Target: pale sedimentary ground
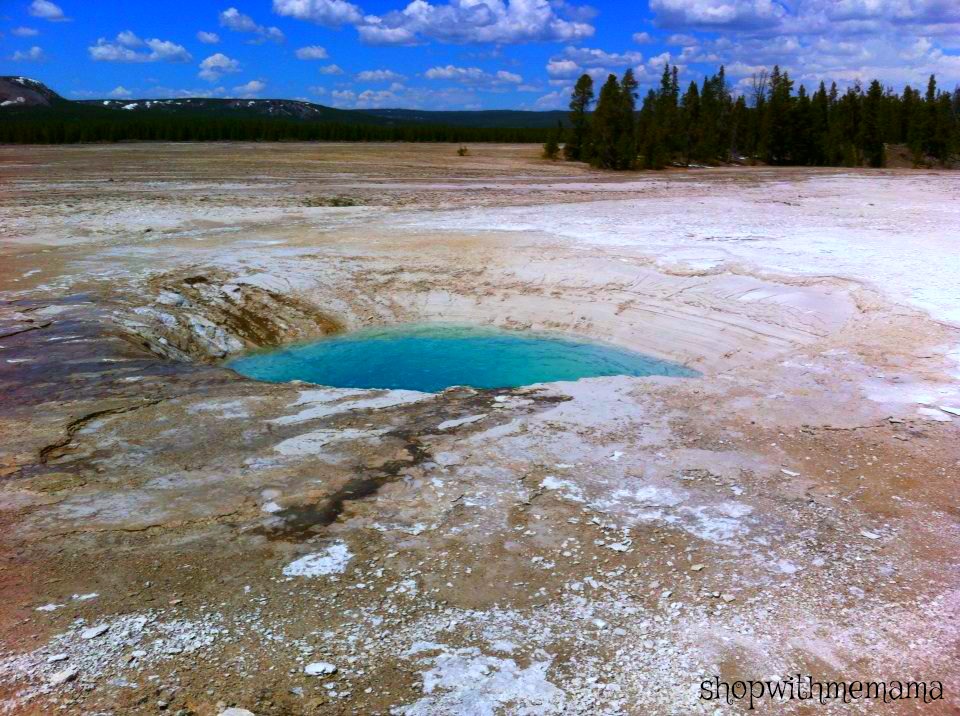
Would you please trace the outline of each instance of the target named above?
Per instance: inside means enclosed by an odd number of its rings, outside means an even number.
[[[942,680],[945,699],[923,707],[924,714],[957,709],[960,422],[960,182],[950,173],[741,169],[618,175],[538,160],[536,147],[482,146],[460,159],[450,146],[332,145],[139,145],[109,147],[0,149],[0,464],[4,559],[0,695],[9,713],[218,713],[232,705],[260,714],[712,714],[718,705],[698,699],[703,678],[766,679],[802,672],[829,680]],[[243,350],[368,325],[434,320],[556,330],[596,338],[694,366],[701,379],[607,378],[496,391],[451,390],[438,395],[255,383],[218,366],[219,359]],[[876,702],[759,705],[759,712],[877,713]],[[915,701],[880,707],[912,714]],[[358,206],[323,206],[339,196]]]

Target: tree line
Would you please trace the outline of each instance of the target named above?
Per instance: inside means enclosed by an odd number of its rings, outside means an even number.
[[[177,117],[106,117],[100,114],[95,117],[76,117],[38,114],[27,116],[0,116],[0,144],[65,144],[134,141],[204,142],[209,141],[337,141],[360,142],[469,142],[542,143],[550,130],[540,128],[486,128],[415,124],[382,126],[328,122],[318,122],[271,119]]]
[[[935,75],[930,77],[924,94],[908,85],[900,95],[874,79],[865,91],[858,82],[841,93],[834,82],[829,88],[822,81],[811,95],[803,84],[796,88],[788,73],[778,68],[754,75],[746,95],[733,96],[723,68],[699,84],[691,82],[682,93],[677,68],[667,64],[658,88],[649,90],[638,109],[638,84],[630,68],[619,79],[611,73],[595,98],[593,79],[585,74],[578,79],[570,96],[570,129],[558,128],[544,145],[544,156],[557,157],[562,139],[564,158],[608,169],[662,168],[670,164],[715,164],[733,160],[760,161],[777,165],[885,167],[887,145],[906,145],[916,165],[934,161],[946,164],[960,152],[960,87],[952,93],[938,90]]]

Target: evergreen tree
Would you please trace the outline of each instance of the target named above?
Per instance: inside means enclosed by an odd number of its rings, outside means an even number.
[[[636,104],[638,85],[632,70],[628,68],[624,73],[620,83],[619,107],[616,146],[616,169],[630,169],[635,168],[638,154],[636,131]]]
[[[789,162],[791,111],[793,100],[791,94],[793,84],[786,72],[781,72],[779,66],[775,66],[770,76],[768,98],[764,108],[760,142],[766,161],[773,164],[783,164]]]
[[[700,101],[700,94],[696,82],[692,81],[689,86],[681,101],[679,131],[681,139],[680,150],[685,164],[689,165],[694,158],[701,159],[700,151],[702,141],[701,132]]]
[[[884,99],[883,89],[878,80],[872,80],[863,102],[862,121],[860,127],[859,143],[863,153],[864,158],[869,166],[877,168],[885,166],[885,154],[881,123],[881,116]]]
[[[592,150],[591,162],[595,167],[610,169],[619,169],[619,138],[623,103],[621,86],[615,75],[610,74],[601,89],[594,114],[591,128]]]
[[[569,105],[571,129],[570,137],[564,148],[565,159],[576,161],[589,159],[589,135],[590,131],[588,113],[590,107],[594,99],[593,79],[588,74],[583,74],[576,82]]]
[[[813,111],[812,102],[807,93],[805,86],[801,85],[796,98],[789,109],[790,115],[788,144],[787,142],[789,162],[793,164],[808,165],[812,164],[815,155],[813,133]]]
[[[562,124],[558,122],[557,128],[551,132],[543,146],[543,158],[551,160],[558,159],[560,151],[560,143],[562,140],[562,135],[563,131]]]

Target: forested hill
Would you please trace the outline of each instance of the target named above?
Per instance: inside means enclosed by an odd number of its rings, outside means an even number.
[[[142,119],[155,117],[229,120],[234,119],[262,119],[333,123],[382,127],[416,125],[494,129],[546,129],[566,120],[567,113],[558,111],[544,112],[506,110],[472,111],[436,111],[401,109],[346,110],[300,100],[195,98],[66,100],[39,82],[25,77],[0,77],[0,118],[48,117],[55,115],[63,119],[78,118],[120,119],[119,115],[128,115]]]
[[[390,119],[355,111],[338,109],[299,100],[256,99],[182,98],[169,99],[82,100],[74,104],[137,115],[231,119],[280,119],[300,121],[338,122],[344,124],[359,124],[381,126],[393,124]]]

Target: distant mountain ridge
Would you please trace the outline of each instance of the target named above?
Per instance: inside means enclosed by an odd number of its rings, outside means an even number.
[[[20,76],[0,76],[0,107],[48,107],[69,102],[39,81]]]
[[[389,119],[366,115],[358,112],[334,108],[299,100],[259,99],[181,98],[168,99],[80,100],[76,104],[139,114],[143,113],[182,116],[285,119],[289,120],[338,122],[351,124],[360,123],[375,125],[385,125],[390,123]]]
[[[46,115],[94,117],[108,119],[115,112],[121,112],[128,116],[164,116],[186,118],[278,119],[301,122],[324,122],[355,125],[382,126],[441,125],[454,127],[539,129],[553,127],[566,120],[566,113],[558,111],[537,112],[516,110],[438,111],[402,109],[345,110],[300,100],[197,98],[67,100],[40,82],[26,77],[0,76],[0,117],[40,112]]]

